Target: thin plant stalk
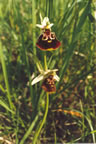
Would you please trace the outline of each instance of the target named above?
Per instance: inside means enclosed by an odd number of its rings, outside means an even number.
[[[46,95],[46,107],[44,116],[39,128],[36,132],[34,137],[33,140],[33,144],[36,144],[38,137],[43,126],[46,120],[46,119],[48,112],[49,100],[49,96],[47,92]]]
[[[4,77],[4,79],[7,91],[7,96],[9,103],[11,109],[13,109],[13,105],[11,97],[10,89],[8,79],[7,73],[6,66],[4,58],[3,52],[2,48],[3,50],[2,43],[0,41],[0,55],[2,68]]]
[[[46,15],[48,18],[49,6],[49,0],[46,0]]]
[[[33,48],[32,46],[33,50],[33,54],[36,55],[36,30],[35,32],[36,28],[36,8],[35,10],[36,4],[36,0],[32,0],[32,36]],[[32,100],[33,104],[33,109],[37,109],[35,108],[36,102],[36,98],[37,100],[36,93],[34,93],[37,91],[37,85],[35,85],[35,91],[35,92],[33,92]],[[34,67],[34,73],[36,70],[35,65]],[[34,113],[33,116],[34,118]],[[34,96],[35,94],[35,98]]]
[[[41,130],[46,121],[46,118],[48,113],[49,99],[49,95],[50,94],[46,93],[46,103],[45,112],[42,122],[40,124],[39,130],[38,128],[37,131],[35,133],[33,140],[33,144],[36,144],[36,142],[40,133]],[[44,64],[45,70],[47,70],[47,66],[46,57],[46,52],[44,55]]]
[[[46,56],[46,52],[45,51],[44,58],[44,62],[45,72],[47,69],[47,65],[46,60],[47,62],[46,58],[47,60]]]
[[[35,32],[36,22],[36,15],[35,11],[36,13],[35,8],[35,0],[32,0],[32,27],[33,27],[32,31],[32,35],[33,47],[33,52],[36,56],[36,36]]]
[[[26,61],[27,71],[29,79],[29,86],[30,90],[31,100],[33,100],[33,87],[31,85],[31,79],[30,68],[28,58],[26,50],[25,51]]]
[[[38,137],[42,128],[46,121],[46,118],[48,113],[49,99],[49,95],[50,94],[46,93],[46,103],[45,112],[42,122],[41,122],[38,130],[38,126],[34,136],[33,140],[33,144],[36,144]],[[47,69],[47,62],[46,53],[44,53],[44,62],[45,72]],[[48,16],[49,6],[49,2],[50,1],[46,0],[46,16]]]

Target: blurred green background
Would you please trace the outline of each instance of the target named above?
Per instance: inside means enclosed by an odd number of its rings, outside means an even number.
[[[96,143],[96,103],[95,105],[96,97],[96,22],[96,4],[95,0],[35,0],[0,0],[0,143],[2,144],[8,143],[7,140],[13,144],[23,144],[21,143],[31,144],[33,139],[34,133],[39,125],[39,121],[41,121],[43,117],[44,111],[46,105],[45,100],[45,94],[41,87],[41,82],[34,86],[27,85],[28,81],[31,81],[31,75],[34,73],[36,77],[39,73],[36,65],[39,61],[44,68],[44,58],[45,52],[40,50],[36,46],[36,42],[38,38],[41,33],[40,29],[36,27],[36,24],[40,24],[40,12],[43,17],[48,16],[51,23],[55,23],[52,28],[52,32],[55,32],[57,39],[61,41],[61,46],[55,51],[46,52],[47,60],[47,64],[49,69],[58,69],[58,74],[60,78],[60,82],[55,84],[57,88],[56,93],[49,96],[50,100],[48,116],[47,115],[46,123],[43,128],[39,136],[38,143],[76,143]],[[37,58],[32,57],[34,54]]]

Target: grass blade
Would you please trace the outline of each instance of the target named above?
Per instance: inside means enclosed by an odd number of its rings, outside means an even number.
[[[33,122],[32,120],[32,123],[27,131],[23,137],[20,142],[20,144],[24,144],[25,141],[28,137],[32,131],[32,130],[34,127],[39,117],[39,113],[38,116],[37,114],[35,118]]]
[[[13,114],[14,114],[14,111],[11,110],[4,101],[0,100],[0,105],[5,108],[5,109]]]
[[[89,1],[83,12],[81,16],[78,24],[76,28],[77,29],[74,29],[73,33],[72,40],[69,47],[66,55],[63,61],[64,61],[64,65],[63,65],[61,70],[60,71],[60,79],[61,79],[59,84],[59,86],[61,82],[62,82],[64,74],[69,64],[71,57],[72,59],[73,52],[75,48],[76,43],[75,39],[79,33],[78,31],[82,28],[87,16],[89,12],[88,9],[89,11],[90,5],[90,1]]]
[[[13,105],[11,97],[9,85],[7,73],[6,66],[4,58],[3,52],[2,48],[3,49],[2,43],[0,41],[0,55],[2,67],[4,78],[7,91],[7,96],[9,103],[11,109],[13,109]]]

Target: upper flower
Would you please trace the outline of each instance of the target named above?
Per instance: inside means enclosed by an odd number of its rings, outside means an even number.
[[[36,43],[36,46],[40,49],[46,51],[55,50],[60,47],[61,43],[60,42],[56,37],[55,33],[51,31],[51,28],[53,25],[54,24],[49,22],[49,18],[47,17],[46,16],[43,20],[41,15],[40,14],[41,24],[42,25],[38,24],[36,26],[42,29],[42,32],[38,39]]]
[[[36,26],[42,29],[51,29],[51,28],[53,25],[54,24],[49,22],[49,18],[48,17],[44,17],[44,18],[43,20],[41,14],[40,16],[41,22],[41,26],[40,24],[36,24]]]

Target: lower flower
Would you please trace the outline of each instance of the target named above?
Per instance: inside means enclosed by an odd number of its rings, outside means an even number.
[[[49,69],[45,71],[42,71],[40,75],[33,79],[32,83],[30,84],[33,85],[37,83],[42,80],[43,82],[42,81],[42,86],[43,90],[44,90],[49,93],[53,93],[57,91],[56,90],[55,81],[59,81],[59,78],[57,74],[56,75],[56,71],[58,71],[58,69],[50,70]]]

